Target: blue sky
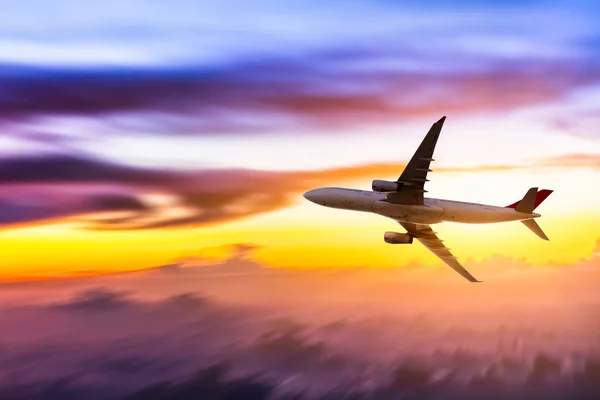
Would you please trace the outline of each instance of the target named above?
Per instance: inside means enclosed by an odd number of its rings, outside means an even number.
[[[227,2],[211,1],[196,2],[192,1],[109,1],[83,5],[75,1],[63,0],[45,4],[37,1],[6,1],[2,21],[2,48],[2,56],[6,61],[58,64],[93,64],[134,65],[194,63],[216,63],[276,54],[298,55],[304,52],[378,45],[378,49],[403,48],[430,55],[446,48],[448,43],[461,41],[461,53],[479,58],[483,55],[493,58],[520,56],[547,59],[586,53],[586,46],[594,46],[598,34],[594,19],[595,6],[590,2],[431,2],[425,8],[420,2],[360,1],[332,1],[327,3],[312,1],[264,1],[247,2],[236,0]],[[37,55],[26,50],[39,50]]]

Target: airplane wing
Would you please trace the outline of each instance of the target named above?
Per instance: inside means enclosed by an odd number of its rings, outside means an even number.
[[[434,123],[400,176],[397,180],[405,184],[401,191],[388,194],[387,200],[391,202],[404,204],[423,205],[424,192],[425,194],[424,186],[427,181],[427,173],[431,171],[429,167],[431,163],[436,144],[446,117],[445,116],[435,123]]]
[[[406,230],[408,234],[413,236],[439,258],[463,277],[471,282],[481,282],[471,275],[461,264],[457,259],[436,235],[429,225],[416,224],[412,223],[399,222]]]

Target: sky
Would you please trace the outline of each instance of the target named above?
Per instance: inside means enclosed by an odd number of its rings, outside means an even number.
[[[478,226],[442,223],[436,230],[467,268],[498,257],[525,262],[541,269],[555,265],[573,265],[593,257],[600,235],[600,193],[594,188],[600,180],[600,29],[597,23],[598,5],[584,1],[467,2],[365,1],[203,1],[108,1],[84,6],[71,0],[51,1],[6,1],[0,20],[0,236],[3,249],[0,280],[12,281],[94,275],[137,270],[191,258],[208,265],[228,258],[236,242],[254,245],[253,259],[272,268],[297,269],[435,267],[441,263],[422,246],[391,246],[383,243],[383,232],[400,228],[394,222],[374,215],[321,208],[303,199],[302,192],[321,186],[344,186],[369,190],[372,179],[396,179],[433,122],[447,115],[427,187],[430,196],[505,206],[519,200],[531,186],[555,190],[538,211],[550,242],[542,242],[519,223]],[[493,275],[493,264],[476,271],[480,280]]]

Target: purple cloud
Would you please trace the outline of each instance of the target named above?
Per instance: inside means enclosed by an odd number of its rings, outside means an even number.
[[[65,156],[15,157],[0,161],[0,184],[7,188],[0,197],[0,201],[4,206],[0,214],[0,224],[32,222],[39,220],[106,212],[128,212],[127,215],[97,221],[96,227],[107,229],[147,228],[211,223],[266,211],[287,204],[290,188],[297,187],[297,183],[285,184],[281,178],[281,174],[246,170],[212,170],[189,172],[165,171],[132,167],[90,159]],[[144,195],[157,192],[172,197],[175,203],[167,207],[181,207],[189,212],[186,216],[161,219],[159,213],[164,209],[144,199]],[[262,201],[240,201],[258,197]],[[238,203],[239,207],[231,208]]]
[[[475,69],[426,71],[403,68],[365,68],[366,60],[376,65],[379,60],[402,55],[355,49],[344,51],[333,50],[291,58],[268,58],[209,67],[102,69],[56,69],[9,67],[0,68],[0,87],[4,88],[0,101],[0,122],[35,121],[39,117],[72,116],[99,118],[108,124],[118,124],[121,131],[126,128],[130,134],[141,128],[142,132],[204,134],[277,131],[283,128],[331,129],[396,122],[415,117],[437,117],[439,113],[470,114],[485,111],[497,112],[527,105],[557,100],[574,89],[600,80],[599,70],[590,64],[588,68],[554,60],[545,62],[528,60],[485,64]]]
[[[160,269],[121,275],[66,280],[3,285],[0,319],[4,331],[0,343],[0,397],[22,399],[87,398],[100,399],[180,398],[182,391],[196,397],[221,390],[242,390],[239,398],[245,399],[257,384],[262,397],[280,400],[301,392],[306,399],[338,398],[344,395],[367,399],[420,398],[502,398],[506,392],[513,398],[591,398],[600,391],[597,380],[600,363],[594,349],[599,327],[588,322],[598,320],[598,303],[590,297],[597,289],[599,260],[580,261],[581,266],[546,266],[546,273],[518,270],[519,276],[503,276],[497,265],[487,268],[498,275],[485,292],[475,294],[450,273],[431,268],[386,270],[359,269],[324,272],[273,270],[235,256],[220,265],[183,267],[176,273],[166,273]],[[565,293],[563,302],[547,296],[547,288],[560,284]],[[219,268],[238,271],[236,275],[220,273]],[[505,296],[511,287],[510,300]]]
[[[66,190],[62,194],[60,188],[45,188],[20,191],[20,195],[13,193],[3,194],[0,198],[0,225],[7,225],[29,223],[37,223],[41,221],[80,215],[111,212],[129,212],[142,214],[149,210],[141,201],[134,196],[121,193],[97,193],[86,191],[79,193],[72,190]]]

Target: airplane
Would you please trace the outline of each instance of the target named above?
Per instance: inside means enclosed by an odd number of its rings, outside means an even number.
[[[520,221],[541,239],[549,240],[535,219],[542,216],[534,211],[553,191],[546,189],[540,190],[536,187],[530,188],[521,200],[504,207],[466,202],[424,197],[424,184],[428,182],[427,175],[431,171],[430,166],[436,144],[446,116],[434,123],[402,173],[396,181],[372,180],[372,191],[333,187],[320,188],[307,191],[303,196],[308,200],[319,205],[334,208],[375,213],[395,220],[405,229],[407,233],[391,232],[384,232],[384,242],[391,244],[411,244],[415,238],[455,271],[470,282],[481,282],[469,273],[438,237],[431,225],[443,222],[452,222],[478,224]]]

